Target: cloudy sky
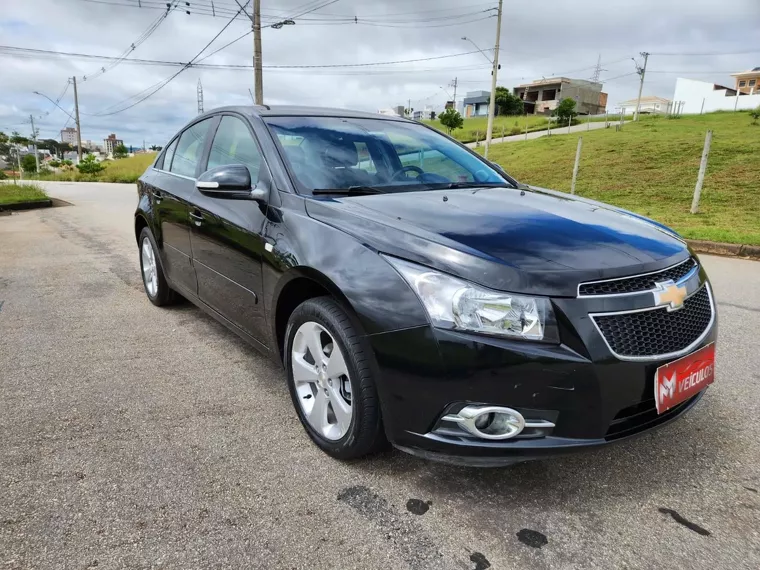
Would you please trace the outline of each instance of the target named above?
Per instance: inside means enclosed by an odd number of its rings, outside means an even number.
[[[496,30],[495,1],[417,0],[261,0],[264,26],[293,16],[297,25],[263,29],[264,95],[266,103],[335,106],[374,111],[411,101],[413,108],[440,108],[453,90],[448,84],[458,77],[457,99],[468,91],[490,88],[490,64],[462,35],[472,39],[481,49],[493,48]],[[249,104],[253,78],[252,69],[187,69],[147,99],[122,111],[182,68],[123,62],[113,67],[114,60],[14,51],[7,46],[114,58],[124,53],[158,22],[170,0],[29,0],[3,3],[0,24],[0,131],[30,134],[29,113],[33,114],[42,138],[57,138],[70,117],[34,90],[57,100],[72,75],[78,79],[83,138],[101,142],[112,131],[129,145],[162,144],[196,112],[196,84],[202,80],[206,109],[228,104]],[[545,0],[541,3],[505,1],[502,27],[499,84],[509,87],[553,74],[590,79],[600,54],[610,111],[620,101],[635,97],[638,85],[633,60],[642,51],[651,52],[644,94],[672,97],[677,76],[733,85],[730,73],[760,66],[760,0],[572,0]],[[233,0],[206,0],[189,0],[189,7],[183,1],[163,19],[153,33],[129,54],[130,58],[187,63],[224,27],[238,8]],[[249,66],[253,50],[250,34],[202,63]],[[198,59],[251,30],[250,21],[240,15]],[[277,66],[322,66],[412,60],[436,59],[389,65],[297,69]],[[73,112],[73,93],[69,86],[59,103],[64,110]]]

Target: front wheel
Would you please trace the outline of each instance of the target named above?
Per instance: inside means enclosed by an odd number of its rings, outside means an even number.
[[[311,439],[327,454],[340,459],[352,459],[377,451],[385,445],[379,402],[370,364],[370,348],[366,340],[359,334],[347,313],[336,301],[329,297],[320,297],[306,301],[297,307],[290,317],[286,333],[285,357],[289,388],[298,416]]]

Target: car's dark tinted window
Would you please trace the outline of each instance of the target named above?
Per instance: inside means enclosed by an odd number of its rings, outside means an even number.
[[[211,118],[199,122],[188,128],[181,134],[171,166],[169,170],[174,173],[194,178],[197,165],[203,151],[205,138],[206,134],[211,123]]]
[[[251,173],[251,178],[254,182],[258,180],[258,175],[261,162],[261,154],[253,137],[243,121],[231,116],[224,116],[219,125],[209,153],[207,169],[230,164],[242,164],[248,167]]]
[[[162,157],[156,165],[156,168],[163,170],[169,170],[175,150],[177,145],[178,139],[175,139],[166,149]]]

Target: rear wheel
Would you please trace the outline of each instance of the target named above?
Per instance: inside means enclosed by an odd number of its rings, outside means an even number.
[[[370,348],[344,309],[332,298],[320,297],[306,301],[297,307],[290,317],[286,333],[286,366],[290,391],[298,416],[312,440],[329,455],[342,459],[356,458],[379,450],[385,443],[378,398],[370,365]]]
[[[145,291],[150,301],[157,306],[162,306],[172,304],[176,299],[176,294],[169,286],[164,276],[163,270],[152,233],[147,227],[143,227],[139,237],[140,259],[141,270]]]

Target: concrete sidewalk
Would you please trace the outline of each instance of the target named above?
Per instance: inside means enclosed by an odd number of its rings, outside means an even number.
[[[570,127],[556,127],[551,129],[551,136],[578,133],[605,128],[605,121],[597,121],[599,122],[583,123],[578,125],[574,125]],[[493,137],[492,144],[507,142],[526,141],[526,135],[522,134],[502,137]],[[527,137],[528,140],[539,138],[549,134],[548,130],[528,132]],[[611,129],[620,122],[611,120],[609,123]],[[476,148],[476,143],[465,143],[468,148]],[[480,146],[484,146],[484,141],[480,141]]]

